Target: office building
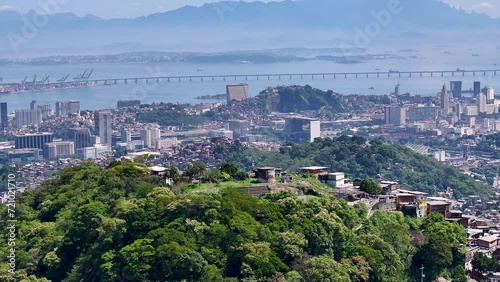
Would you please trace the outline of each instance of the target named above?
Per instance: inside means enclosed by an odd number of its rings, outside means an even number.
[[[84,148],[93,146],[95,141],[91,134],[90,129],[86,128],[75,128],[74,130],[73,128],[74,135],[74,139],[75,151]]]
[[[139,107],[141,105],[141,101],[139,100],[121,100],[117,102],[117,108],[137,107]]]
[[[30,103],[30,109],[33,110],[37,109],[38,108],[36,100],[32,100]]]
[[[26,148],[28,149],[17,149],[9,150],[7,153],[7,159],[8,157],[10,163],[16,163],[24,161],[24,160],[29,161],[39,161],[43,160],[42,155],[42,150],[36,148],[30,149]]]
[[[249,121],[241,120],[230,120],[226,125],[226,129],[232,131],[234,135],[234,138],[239,138],[245,136],[250,133],[250,123]]]
[[[29,134],[17,135],[15,137],[15,149],[36,148],[43,150],[44,146],[44,144],[53,142],[53,134],[51,133],[37,133],[33,134]]]
[[[495,98],[495,93],[494,88],[487,86],[482,89],[482,93],[486,96],[486,100],[488,104],[490,104],[494,102]]]
[[[97,159],[105,157],[111,153],[112,151],[111,147],[109,146],[95,145],[97,146],[91,147],[83,148],[84,159],[86,160],[93,159]]]
[[[487,104],[487,98],[486,94],[482,93],[481,93],[477,96],[476,100],[476,104],[478,109],[478,113],[481,114],[486,114],[487,112],[486,106]]]
[[[130,129],[122,129],[121,134],[121,140],[122,144],[124,142],[128,142],[132,141],[132,134]]]
[[[109,111],[95,111],[94,113],[96,134],[97,133],[99,137],[99,143],[102,145],[112,146],[112,113]]]
[[[209,137],[212,138],[219,138],[224,137],[229,139],[233,139],[234,137],[234,135],[232,131],[224,129],[220,129],[218,130],[213,130],[209,132]]]
[[[302,142],[313,142],[317,138],[321,137],[321,132],[320,121],[318,120],[308,118],[296,117],[290,118],[285,118],[285,132],[291,140],[299,143]]]
[[[462,97],[462,85],[463,85],[462,81],[451,81],[450,84],[450,90],[453,96],[453,97],[458,98]]]
[[[74,142],[70,141],[62,141],[60,142],[53,142],[44,144],[43,156],[46,159],[54,158],[62,156],[67,156],[74,155],[75,153],[75,146]]]
[[[60,101],[56,102],[56,116],[60,117],[64,117],[74,115],[79,115],[80,113],[80,102],[78,101]]]
[[[249,92],[248,84],[241,84],[237,85],[226,85],[227,103],[229,104],[233,101],[242,101],[246,99],[248,99],[249,95],[248,90]]]
[[[387,125],[400,126],[404,126],[406,123],[406,108],[397,106],[386,106],[384,110],[385,118],[385,122]]]
[[[0,102],[0,127],[3,129],[8,127],[8,113],[7,104],[6,102],[2,102],[1,104]]]
[[[17,127],[21,127],[30,125],[34,125],[38,124],[42,122],[42,110],[40,109],[22,109],[18,110],[15,110],[15,118],[14,125]]]
[[[449,114],[450,102],[450,98],[448,92],[445,85],[444,84],[441,93],[441,107],[443,110],[443,115],[446,116]]]
[[[422,121],[432,119],[430,120],[434,120],[438,118],[440,114],[441,111],[442,110],[436,107],[410,107],[408,110],[408,118],[410,122]]]
[[[474,97],[477,97],[478,94],[481,93],[481,82],[479,81],[475,81],[473,85]]]

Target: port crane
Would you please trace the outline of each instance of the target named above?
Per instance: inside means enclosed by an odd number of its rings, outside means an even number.
[[[94,70],[93,68],[84,78],[86,80],[88,80],[92,74]]]
[[[61,82],[59,83],[65,82],[70,75],[69,73],[68,75],[65,75],[67,76],[60,78],[62,79],[57,80],[57,82]]]
[[[21,81],[20,85],[21,83],[21,88],[24,89],[25,84],[28,77],[26,75],[25,78]]]
[[[36,81],[36,84],[42,84],[51,82],[49,80],[50,75],[48,76],[43,79],[39,81]],[[36,79],[36,76],[35,77]]]
[[[72,79],[79,81],[78,80],[84,79],[85,76],[86,78],[87,70],[88,69],[86,69],[83,74],[78,75]]]

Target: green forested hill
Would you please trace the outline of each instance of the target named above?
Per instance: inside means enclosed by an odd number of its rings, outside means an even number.
[[[161,179],[150,175],[146,167],[129,162],[117,163],[106,169],[89,164],[63,170],[55,180],[46,181],[39,189],[20,194],[16,201],[16,274],[9,274],[5,256],[2,257],[0,281],[112,281],[353,281],[412,281],[422,263],[426,268],[427,277],[431,278],[442,275],[457,281],[465,281],[462,244],[467,240],[465,230],[456,223],[447,223],[441,215],[433,215],[423,220],[403,219],[400,214],[378,212],[367,221],[367,212],[363,205],[349,206],[346,202],[331,198],[321,197],[305,200],[288,193],[274,194],[259,198],[250,196],[234,189],[224,189],[210,193],[174,194],[169,188],[161,187]],[[7,252],[7,232],[1,232],[0,248]],[[4,230],[7,223],[5,215],[1,220]],[[1,204],[0,213],[6,214],[6,207]]]
[[[296,171],[302,166],[316,165],[328,167],[332,171],[344,172],[350,177],[363,179],[367,177],[375,178],[380,177],[385,180],[394,180],[409,188],[434,194],[440,191],[445,191],[449,187],[453,189],[456,197],[467,195],[479,195],[486,198],[492,193],[486,186],[477,182],[472,178],[462,173],[457,169],[444,165],[433,158],[416,153],[401,145],[387,144],[377,140],[369,142],[364,138],[355,136],[351,137],[343,136],[338,138],[328,139],[318,139],[312,143],[284,147],[278,152],[263,152],[251,149],[246,149],[237,143],[230,148],[216,149],[219,158],[239,164],[240,166],[249,167],[252,163],[257,166],[268,165],[279,167],[292,171]]]
[[[307,85],[305,86],[284,86],[276,88],[277,92],[269,93],[265,91],[261,92],[255,99],[264,106],[267,112],[294,112],[309,111],[313,110],[316,111],[324,108],[333,113],[344,112],[348,109],[344,103],[341,95],[330,90],[326,91],[319,90]]]

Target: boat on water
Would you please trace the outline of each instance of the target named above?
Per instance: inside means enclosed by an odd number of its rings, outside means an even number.
[[[11,90],[6,89],[4,88],[0,88],[0,94],[7,94],[11,93]]]
[[[368,89],[370,90],[374,90],[375,88],[373,86]]]

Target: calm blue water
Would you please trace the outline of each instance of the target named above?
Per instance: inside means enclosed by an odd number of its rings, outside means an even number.
[[[210,95],[224,93],[226,84],[248,82],[252,97],[269,86],[300,84],[309,84],[314,87],[326,90],[330,89],[341,94],[389,94],[397,83],[401,85],[400,89],[401,93],[409,92],[413,94],[434,95],[441,90],[443,83],[449,84],[450,80],[464,80],[464,89],[471,89],[473,81],[481,81],[483,85],[487,84],[500,90],[500,77],[471,77],[452,76],[444,77],[436,76],[432,78],[428,77],[399,78],[395,77],[347,79],[341,78],[313,79],[306,77],[302,80],[298,79],[290,80],[285,77],[280,80],[261,79],[214,81],[209,80],[188,82],[141,83],[137,84],[129,81],[128,85],[122,84],[79,89],[68,89],[45,92],[29,93],[14,93],[0,96],[0,101],[8,102],[9,111],[20,108],[28,108],[30,100],[36,100],[40,104],[52,104],[54,109],[55,101],[68,100],[81,100],[82,109],[114,108],[118,100],[140,99],[142,103],[161,102],[183,102],[198,103],[203,102],[194,98],[201,95]],[[424,54],[420,53],[421,59],[399,59],[372,61],[367,63],[347,65],[321,61],[298,62],[274,64],[188,64],[178,63],[144,64],[135,63],[78,65],[34,66],[19,65],[0,68],[0,76],[4,78],[4,82],[18,82],[28,75],[28,80],[32,80],[35,73],[38,79],[50,74],[51,81],[55,81],[69,73],[71,78],[81,73],[86,69],[94,69],[93,79],[101,78],[155,76],[235,74],[291,73],[374,71],[377,67],[385,72],[390,69],[404,71],[413,70],[454,70],[458,68],[469,70],[478,69],[499,69],[490,58],[459,55],[442,55],[427,59],[423,58]],[[373,86],[375,90],[368,90]],[[407,56],[412,54],[399,54]]]

